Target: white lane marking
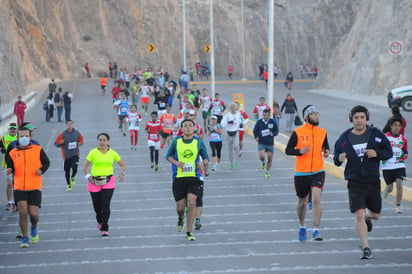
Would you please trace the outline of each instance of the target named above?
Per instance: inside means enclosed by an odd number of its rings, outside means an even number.
[[[264,257],[290,256],[319,255],[332,255],[360,253],[359,249],[333,250],[318,251],[314,250],[310,251],[290,252],[272,252],[248,254],[229,254],[201,256],[163,257],[129,258],[117,259],[109,260],[111,259],[88,261],[74,261],[50,263],[30,264],[9,265],[5,266],[0,265],[0,269],[9,268],[46,267],[64,265],[73,265],[111,263],[138,262],[172,261],[201,260],[224,259],[237,258]],[[6,255],[18,255],[48,253],[86,252],[97,251],[100,253],[104,251],[123,250],[135,250],[148,248],[152,248],[152,246],[141,245],[143,246],[133,246],[107,247],[103,248],[99,247],[93,248],[72,248],[62,249],[46,250],[42,251],[38,250],[33,251],[31,250],[15,252],[10,252]],[[386,249],[374,249],[373,253],[387,253],[412,252],[412,248],[391,248]],[[235,243],[217,243],[215,244],[196,244],[197,247],[202,246],[223,246],[232,245]],[[160,245],[163,247],[186,247],[191,245],[187,244],[167,245]],[[319,265],[315,266],[309,266],[317,269],[320,267],[334,268],[334,265]],[[245,242],[241,244],[259,244],[260,241],[255,242]],[[274,244],[274,241],[264,241],[268,244]],[[300,266],[288,267],[292,269],[300,268]]]

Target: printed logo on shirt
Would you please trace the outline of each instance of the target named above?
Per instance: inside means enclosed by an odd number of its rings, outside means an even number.
[[[358,156],[362,160],[364,156],[367,145],[367,143],[363,143],[359,144],[353,145],[353,148]]]

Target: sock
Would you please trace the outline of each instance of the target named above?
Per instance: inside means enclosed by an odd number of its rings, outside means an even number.
[[[313,232],[319,232],[319,228],[313,228]]]
[[[188,236],[192,233],[188,231],[188,232],[185,233],[187,234]]]
[[[200,219],[198,218],[197,217],[195,222],[197,223],[200,223]]]
[[[299,225],[300,230],[302,228],[306,229],[306,226],[303,226]]]
[[[399,206],[400,208],[400,204],[396,204],[397,208]]]

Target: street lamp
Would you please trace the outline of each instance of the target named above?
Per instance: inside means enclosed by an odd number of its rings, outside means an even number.
[[[212,98],[214,98],[215,94],[215,68],[214,61],[214,40],[213,21],[213,0],[210,0],[210,11],[209,9],[210,15],[210,41],[211,47],[210,60],[210,64],[211,72],[210,70],[211,76],[211,88]]]
[[[186,0],[182,0],[182,4],[183,22],[183,68],[186,73],[186,6]]]
[[[268,41],[269,46],[268,49],[268,75],[268,102],[269,104],[273,104],[274,94],[274,60],[273,62],[274,56],[274,1],[276,0],[269,0],[269,16]]]
[[[244,9],[243,0],[241,0],[241,24],[242,30],[241,28],[242,42],[242,81],[247,81],[246,77],[245,76],[245,54],[244,37],[245,36],[244,29]]]

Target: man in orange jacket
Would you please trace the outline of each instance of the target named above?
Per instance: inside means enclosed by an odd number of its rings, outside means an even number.
[[[310,191],[312,195],[313,213],[312,211],[313,227],[312,239],[316,241],[322,241],[323,239],[320,234],[319,229],[322,210],[320,202],[321,192],[323,188],[325,180],[325,173],[323,157],[327,158],[329,155],[329,147],[326,130],[318,126],[319,122],[319,113],[314,105],[308,105],[303,109],[302,114],[305,120],[305,125],[295,129],[291,135],[285,150],[286,154],[296,156],[295,174],[294,179],[296,193],[298,197],[297,213],[299,221],[299,241],[306,241],[306,229],[305,222],[306,210],[309,193]]]
[[[38,145],[30,144],[31,135],[31,131],[25,127],[20,127],[18,134],[18,142],[15,148],[10,147],[5,156],[5,160],[8,168],[8,175],[14,173],[14,198],[16,202],[19,213],[19,225],[23,236],[22,240],[21,247],[25,248],[29,247],[28,228],[27,216],[30,215],[31,227],[31,243],[37,243],[39,239],[37,228],[37,224],[39,219],[39,209],[41,205],[42,175],[48,170],[50,163],[49,158],[43,149]]]

